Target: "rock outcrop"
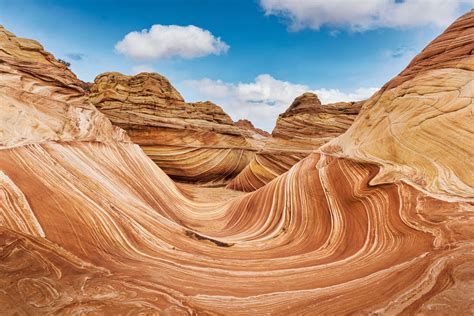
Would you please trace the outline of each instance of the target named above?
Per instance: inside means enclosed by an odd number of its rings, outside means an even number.
[[[465,199],[473,195],[474,179],[472,172],[474,168],[474,123],[473,108],[474,86],[474,13],[471,11],[453,24],[441,35],[432,42],[396,77],[390,81],[373,97],[365,103],[360,114],[348,132],[323,147],[322,151],[329,154],[377,164],[383,169],[371,183],[378,183],[404,181],[435,195],[448,195],[455,199]]]
[[[22,41],[7,33],[8,37],[1,37],[0,110],[6,113],[12,99],[35,119],[21,121],[24,138],[18,137],[18,126],[10,122],[11,116],[1,116],[2,144],[0,151],[0,312],[7,315],[70,314],[309,314],[472,315],[474,240],[474,195],[468,172],[472,170],[471,121],[474,87],[474,61],[470,49],[453,64],[418,72],[398,85],[386,87],[367,101],[350,129],[297,163],[288,171],[254,192],[245,193],[216,188],[199,188],[177,185],[135,144],[123,140],[120,132],[88,102],[85,92],[53,79],[62,72],[69,78],[68,70],[54,63],[47,67],[27,55],[34,54],[27,46],[14,53],[4,41]],[[474,45],[474,10],[453,23],[440,38],[446,38],[444,47]],[[76,123],[74,116],[65,115],[63,108],[89,109],[81,116],[79,133],[64,134],[58,127]],[[43,123],[56,133],[47,133],[35,126]],[[41,99],[45,103],[41,110],[34,111]],[[102,139],[85,131],[99,131]],[[444,49],[436,58],[442,61]],[[55,106],[62,99],[63,107]]]
[[[85,85],[68,68],[58,61],[37,42],[29,39],[18,38],[0,25],[0,103],[2,107],[0,114],[0,148],[11,147],[27,144],[53,140],[60,141],[86,140],[93,141],[108,141],[112,140],[127,141],[128,137],[122,130],[111,125],[110,121],[103,115],[88,101],[84,93]]]
[[[236,122],[235,121],[235,125],[245,130],[247,130],[255,133],[261,136],[265,137],[269,137],[270,135],[271,134],[261,129],[255,127],[252,123],[252,122],[246,119],[241,119]]]
[[[290,169],[291,167],[330,140],[346,131],[352,123],[357,115],[363,102],[344,102],[322,105],[316,94],[308,92],[296,98],[286,111],[279,116],[271,136],[267,141],[264,148],[260,150],[242,172],[226,186],[230,189],[249,192],[256,190]]]
[[[132,141],[140,145],[150,158],[170,176],[176,180],[187,182],[213,184],[222,184],[236,176],[250,161],[261,144],[252,137],[255,132],[239,128],[221,108],[211,102],[186,103],[183,98],[166,78],[156,73],[142,73],[135,76],[128,76],[117,73],[105,73],[98,76],[91,88],[90,101],[116,125],[126,130]]]

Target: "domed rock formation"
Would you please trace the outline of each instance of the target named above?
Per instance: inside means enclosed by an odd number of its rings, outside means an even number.
[[[307,143],[313,142],[318,144],[316,146],[345,132],[352,123],[359,112],[363,101],[359,102],[341,102],[325,105],[321,105],[317,96],[313,93],[306,93],[301,96],[297,97],[287,110],[279,116],[275,127],[272,133],[272,137],[280,139],[293,139],[297,141],[301,140]]]
[[[365,103],[360,114],[348,132],[323,147],[321,151],[334,155],[377,164],[382,170],[373,181],[373,184],[400,181],[404,181],[436,195],[449,196],[454,199],[465,199],[473,195],[474,179],[472,172],[474,168],[474,148],[473,144],[474,126],[473,106],[474,88],[474,13],[471,11],[453,24],[441,35],[432,42],[396,77],[390,81],[373,97]]]
[[[43,69],[44,63],[19,59],[30,51],[0,54],[2,98],[10,97],[32,114],[39,100],[52,103],[50,112],[38,111],[34,119],[22,121],[22,130],[28,130],[27,139],[19,142],[15,125],[0,120],[4,139],[0,151],[0,313],[5,314],[226,314],[411,314],[461,315],[472,314],[474,226],[472,188],[461,170],[470,170],[471,162],[462,151],[469,151],[470,112],[464,110],[472,106],[474,86],[465,84],[466,76],[474,79],[474,61],[470,52],[457,59],[458,68],[451,66],[423,71],[395,87],[384,89],[365,103],[358,118],[348,131],[300,161],[289,170],[255,192],[241,193],[220,188],[201,188],[193,192],[176,184],[134,144],[122,141],[119,131],[87,102],[84,92],[50,78],[48,73],[70,75],[60,64]],[[39,122],[51,127],[66,126],[75,120],[54,104],[63,99],[64,106],[90,109],[81,118],[79,131],[101,131],[104,139],[78,133],[66,141],[60,132],[56,138],[49,138],[36,126]],[[451,44],[473,47],[473,10],[449,28]],[[17,93],[18,75],[27,78],[23,97]],[[409,180],[418,173],[425,184]],[[0,111],[8,110],[9,102],[0,102]],[[452,161],[450,150],[454,150],[459,160]],[[447,130],[447,138],[440,135],[439,128]],[[391,177],[386,177],[387,167],[393,168]],[[0,38],[1,51],[5,51],[4,38]],[[357,126],[376,130],[357,131]],[[70,105],[68,100],[85,100]],[[386,182],[375,181],[382,174]],[[434,165],[440,174],[431,174]],[[388,129],[384,134],[378,124]],[[431,125],[430,117],[439,124]],[[426,138],[425,133],[439,138]],[[376,131],[382,138],[372,137]],[[460,183],[468,186],[464,192]],[[421,138],[412,137],[417,131]]]
[[[281,116],[288,116],[299,113],[304,112],[308,112],[317,111],[322,105],[317,95],[311,92],[307,92],[296,98],[288,108]]]
[[[253,132],[236,127],[231,118],[218,106],[210,102],[186,103],[183,98],[166,78],[156,73],[141,73],[135,76],[128,76],[117,73],[105,73],[98,76],[91,88],[90,99],[102,113],[106,114],[113,124],[126,130],[133,141],[141,146],[145,153],[173,179],[188,182],[222,184],[238,174],[249,162],[261,144],[252,138]]]
[[[263,186],[278,176],[289,170],[292,166],[330,140],[346,131],[352,123],[359,112],[362,102],[344,102],[322,105],[316,94],[308,92],[296,98],[286,111],[279,116],[271,137],[266,143],[264,148],[258,152],[247,167],[235,178],[228,184],[227,188],[235,190],[250,192]]]
[[[235,121],[235,125],[245,130],[250,130],[248,131],[254,132],[261,136],[265,137],[269,137],[270,135],[270,133],[255,127],[252,123],[252,122],[246,119],[239,119],[236,123]]]

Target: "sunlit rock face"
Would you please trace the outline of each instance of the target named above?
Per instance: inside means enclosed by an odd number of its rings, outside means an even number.
[[[211,102],[186,103],[183,98],[166,78],[156,73],[141,73],[135,76],[128,76],[117,73],[105,73],[98,76],[91,88],[90,100],[116,125],[126,130],[133,141],[141,146],[148,156],[170,176],[176,180],[195,183],[222,184],[236,176],[250,161],[262,142],[252,137],[258,134],[254,131],[239,128],[221,108]]]
[[[247,192],[256,190],[290,169],[295,164],[316,150],[323,144],[345,132],[350,126],[359,112],[362,102],[341,102],[332,104],[322,105],[316,94],[308,92],[296,98],[286,111],[279,116],[274,129],[264,148],[258,152],[245,169],[234,179],[228,184],[227,188]]]
[[[383,169],[371,183],[395,182],[401,180],[411,184],[432,194],[457,199],[471,200],[474,194],[474,179],[472,171],[474,167],[474,109],[473,105],[474,91],[474,15],[471,11],[453,24],[441,35],[432,42],[396,77],[390,81],[373,97],[365,103],[360,114],[348,132],[323,147],[322,151],[329,154],[377,164]]]
[[[434,143],[446,146],[446,156],[455,140],[458,147],[469,142],[464,136],[471,126],[461,115],[454,121],[440,121],[438,126],[427,125],[435,136],[440,128],[449,130],[451,138],[424,139],[416,153],[399,140],[396,133],[381,134],[380,142],[397,148],[397,157],[405,157],[405,150],[416,156],[434,157],[431,163],[418,162],[402,168],[400,163],[356,142],[354,127],[325,146],[322,152],[310,154],[271,182],[252,193],[176,184],[135,144],[126,142],[112,132],[103,140],[77,136],[73,139],[46,138],[33,127],[37,121],[68,123],[71,117],[52,111],[50,115],[23,122],[24,128],[31,127],[28,140],[0,147],[0,314],[160,314],[171,315],[216,314],[224,315],[301,314],[472,315],[472,294],[474,290],[474,216],[472,188],[467,180],[465,192],[459,185],[467,176],[457,172],[456,166],[469,167],[470,161],[460,154],[456,164],[446,163]],[[387,115],[397,112],[402,103],[382,103],[383,96],[411,81],[413,85],[433,70],[459,74],[460,68],[440,68],[422,72],[397,86],[383,90],[364,105],[361,113],[372,115],[374,128],[380,123],[380,108],[391,108]],[[25,51],[0,56],[2,68],[17,63],[15,70],[30,73],[32,68],[43,69],[40,62],[19,60],[19,56],[30,52]],[[458,103],[474,91],[472,85],[453,97],[450,93],[454,83],[462,83],[465,77],[441,81],[436,86],[441,96],[448,92],[448,104]],[[473,36],[463,40],[462,34],[474,29],[473,11],[453,25],[463,25],[464,30],[450,36],[452,42],[472,46]],[[70,99],[63,84],[48,80],[49,86],[42,82],[40,69],[27,87],[44,85],[58,94],[53,99]],[[433,109],[418,102],[423,96],[410,103],[407,120],[427,116]],[[84,116],[83,125],[98,129],[112,126],[100,114]],[[24,108],[34,108],[46,89],[31,90],[32,97],[19,100]],[[430,183],[430,170],[435,162],[441,174],[448,173],[451,181]],[[1,72],[1,98],[9,97],[10,76],[10,70]],[[412,184],[408,167],[425,172],[426,184]],[[467,53],[457,61],[472,76],[473,57]],[[5,122],[2,116],[2,133],[16,140],[16,126]],[[376,182],[389,163],[396,167],[395,176]],[[353,126],[367,127],[369,118],[358,117]],[[97,113],[84,97],[84,106]],[[59,64],[56,72],[70,73]],[[9,104],[0,102],[2,114]],[[433,88],[425,80],[419,85]],[[390,123],[386,129],[394,129],[397,124]]]
[[[113,126],[107,118],[102,114],[89,102],[84,94],[85,85],[70,71],[50,54],[44,51],[42,46],[36,41],[16,37],[0,25],[0,148],[11,147],[35,142],[40,142],[52,140],[59,141],[87,140],[92,141],[108,141],[113,140],[126,141],[128,138],[122,130]]]

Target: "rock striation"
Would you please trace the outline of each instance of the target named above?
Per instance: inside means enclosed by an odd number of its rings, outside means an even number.
[[[132,141],[140,145],[151,159],[175,180],[197,183],[217,184],[224,183],[238,174],[249,162],[261,144],[253,136],[257,132],[239,128],[221,108],[211,102],[186,103],[183,98],[166,78],[156,73],[141,73],[135,76],[128,76],[118,73],[105,73],[98,76],[91,88],[90,101],[110,119],[113,124],[126,130]]]
[[[246,119],[239,119],[236,123],[235,121],[235,125],[245,130],[247,130],[255,133],[261,136],[265,137],[269,137],[270,135],[271,134],[261,129],[255,127],[252,123],[252,122]]]
[[[316,94],[308,92],[296,98],[286,111],[279,116],[271,136],[267,141],[264,148],[260,150],[242,172],[228,184],[226,188],[248,192],[253,191],[265,185],[278,176],[289,170],[296,163],[316,150],[323,144],[345,132],[353,122],[361,107],[362,102],[341,102],[332,104],[322,105]]]
[[[472,11],[459,19],[442,34],[432,42],[396,77],[390,81],[373,97],[365,103],[360,114],[348,132],[323,147],[322,152],[329,154],[377,164],[382,170],[371,183],[379,183],[403,181],[435,195],[450,196],[453,200],[472,198],[474,185],[472,173],[474,169],[474,123],[473,108],[474,86],[474,15]]]
[[[474,196],[468,173],[472,165],[469,132],[473,97],[474,63],[470,52],[456,58],[459,69],[448,62],[445,67],[420,71],[398,85],[383,89],[364,104],[358,117],[347,131],[297,163],[287,171],[256,191],[247,193],[228,190],[177,185],[136,145],[121,138],[121,133],[88,102],[84,91],[71,88],[61,82],[42,78],[68,71],[60,65],[51,64],[56,70],[34,61],[35,52],[24,48],[10,53],[4,41],[15,41],[12,33],[0,40],[5,55],[1,55],[1,113],[10,106],[2,100],[11,96],[32,114],[40,99],[52,104],[51,113],[36,112],[34,119],[21,121],[26,139],[18,138],[16,125],[1,117],[3,143],[0,150],[0,314],[160,314],[185,315],[208,314],[307,314],[472,315],[474,240]],[[67,134],[57,133],[55,139],[34,126],[40,121],[47,126],[69,126],[75,119],[53,105],[63,96],[65,107],[90,108],[82,118],[80,131],[101,131],[104,138],[95,138],[86,133]],[[441,37],[446,39],[445,47],[456,45],[473,47],[474,10],[457,20]],[[19,95],[14,77],[25,76],[24,97]],[[455,152],[458,161],[452,161],[450,150]],[[39,69],[30,78],[31,69]],[[85,100],[70,104],[69,100]]]
[[[117,128],[87,100],[85,93],[86,86],[65,66],[59,62],[37,42],[33,40],[18,38],[0,25],[0,103],[2,107],[0,114],[0,148],[10,147],[53,140],[60,141],[86,140],[93,141],[127,141],[128,138],[123,130]]]

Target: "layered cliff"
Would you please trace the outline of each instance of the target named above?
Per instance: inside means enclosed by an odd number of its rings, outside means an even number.
[[[52,65],[45,74],[43,64],[29,59],[30,50],[23,48],[15,55],[7,50],[2,36],[0,46],[7,56],[1,55],[1,98],[11,97],[37,117],[22,122],[22,130],[29,130],[28,139],[18,142],[16,127],[2,116],[1,124],[4,141],[0,151],[0,313],[5,314],[296,314],[452,314],[461,315],[472,314],[474,242],[474,197],[467,172],[471,166],[470,154],[471,114],[474,86],[465,82],[474,80],[474,61],[470,52],[456,58],[460,69],[448,63],[446,67],[422,71],[397,86],[383,89],[364,104],[361,112],[347,132],[323,146],[320,153],[312,153],[265,186],[251,193],[238,193],[220,188],[181,189],[137,145],[123,141],[118,130],[89,104],[80,89],[73,99],[61,81],[44,80],[52,71],[70,73],[60,65]],[[69,126],[75,119],[54,104],[63,95],[65,107],[87,107],[91,114],[81,116],[81,126],[100,131],[106,137],[99,139],[79,133],[65,140],[63,134],[48,139],[35,125],[40,122],[49,126]],[[472,47],[474,43],[474,12],[470,12],[446,31],[452,45]],[[19,72],[28,79],[23,98],[10,86]],[[35,112],[38,100],[52,103],[51,113]],[[415,174],[420,174],[425,183],[410,181]],[[7,111],[9,102],[0,102],[0,111]],[[453,155],[448,151],[456,151],[457,161],[442,158]],[[439,129],[447,130],[447,137],[441,137]],[[357,126],[376,130],[357,131]],[[391,177],[386,176],[388,167],[393,168]],[[68,99],[85,101],[70,104]],[[432,118],[439,124],[426,124]],[[425,138],[425,133],[439,138]],[[434,165],[438,174],[430,173]],[[373,137],[376,131],[382,138]],[[421,137],[413,137],[415,130]]]
[[[218,106],[210,102],[186,103],[183,98],[165,77],[155,73],[142,73],[135,76],[128,76],[117,73],[105,73],[98,76],[91,88],[90,101],[116,125],[126,130],[133,142],[138,143],[151,159],[175,180],[197,183],[224,183],[239,173],[249,162],[261,143],[253,137],[255,132],[237,127],[229,116]]]
[[[330,140],[346,131],[352,123],[359,112],[362,102],[344,102],[322,105],[316,94],[308,92],[296,98],[286,111],[279,116],[271,136],[266,143],[264,148],[260,150],[242,172],[227,185],[228,189],[250,192],[263,186],[278,176],[289,170],[292,166]]]

